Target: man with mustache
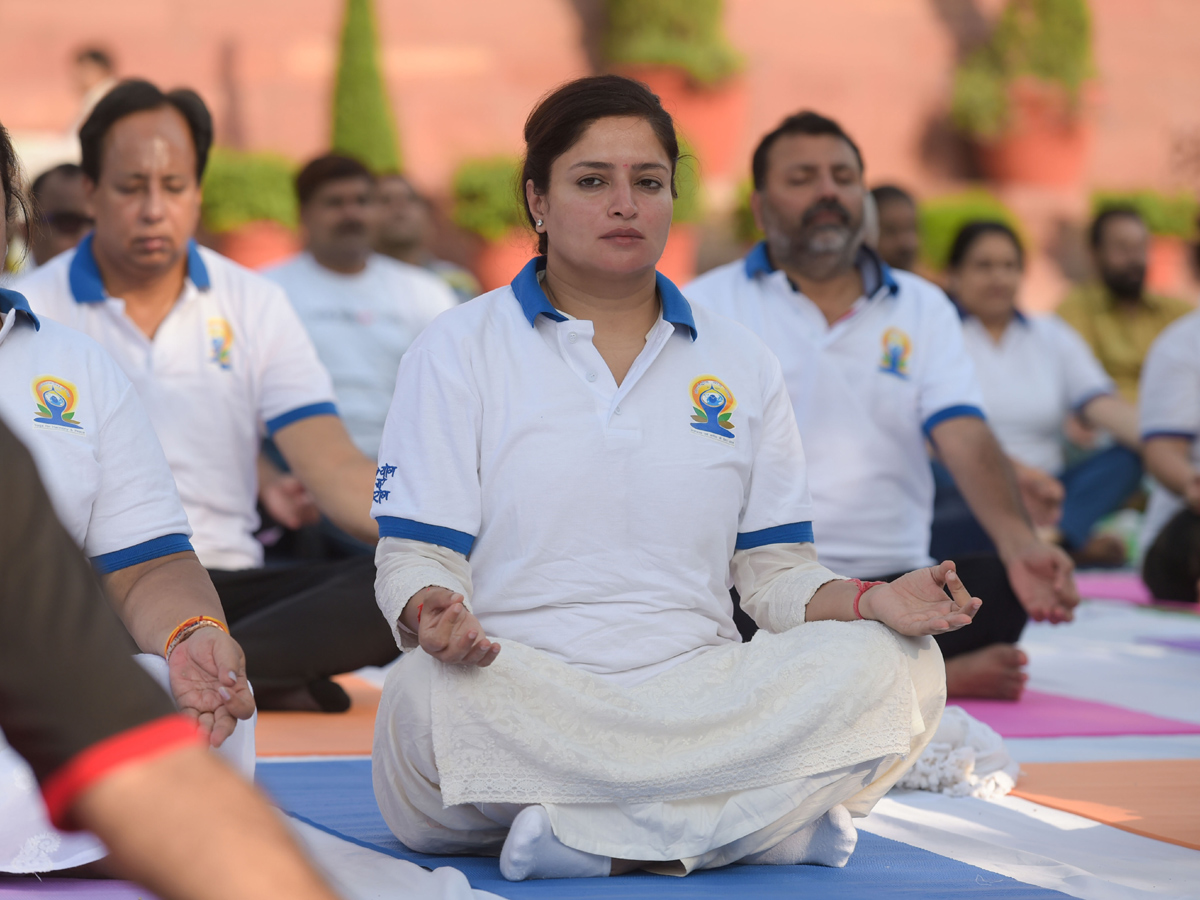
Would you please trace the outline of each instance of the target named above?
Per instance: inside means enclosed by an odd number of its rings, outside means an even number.
[[[281,288],[197,243],[193,236],[200,216],[201,184],[213,135],[212,119],[200,96],[184,88],[165,93],[147,81],[121,82],[97,104],[80,131],[85,190],[96,226],[75,249],[61,254],[15,284],[35,311],[85,333],[104,347],[133,383],[163,448],[192,530],[192,546],[215,586],[232,634],[244,650],[259,709],[345,710],[351,701],[331,675],[388,662],[398,654],[388,627],[374,603],[374,568],[370,557],[287,568],[263,568],[263,549],[253,535],[258,528],[256,462],[262,434],[269,434],[318,507],[343,529],[374,542],[376,530],[369,513],[376,466],[354,447],[337,412],[330,379]]]
[[[928,565],[934,486],[925,444],[930,442],[960,485],[970,507],[999,550],[999,557],[955,559],[964,584],[984,602],[971,628],[937,638],[947,662],[947,686],[951,695],[1017,698],[1023,688],[1025,655],[1014,646],[1028,617],[1055,622],[1068,621],[1078,600],[1067,555],[1037,538],[1027,518],[1010,464],[983,418],[981,397],[954,308],[939,288],[913,274],[893,270],[863,243],[864,202],[863,161],[857,146],[836,122],[809,111],[791,116],[761,141],[754,155],[752,209],[766,237],[746,258],[709,272],[684,289],[689,299],[741,322],[763,338],[780,359],[804,444],[814,507],[815,542],[823,564],[862,578],[888,580],[903,571]]]
[[[1142,367],[1151,346],[1160,333],[1175,320],[1191,311],[1193,307],[1179,299],[1146,293],[1145,286],[1150,235],[1142,216],[1132,207],[1113,207],[1100,212],[1093,221],[1088,234],[1092,258],[1099,281],[1073,290],[1058,307],[1057,314],[1080,333],[1116,384],[1122,397],[1133,404],[1138,402],[1138,385]]]
[[[372,251],[372,244],[381,216],[374,178],[363,164],[344,155],[326,155],[310,161],[297,175],[296,186],[304,244],[303,252],[264,274],[283,287],[332,377],[339,410],[355,445],[373,460],[377,455],[400,359],[414,339],[439,313],[457,304],[454,294],[438,275]]]

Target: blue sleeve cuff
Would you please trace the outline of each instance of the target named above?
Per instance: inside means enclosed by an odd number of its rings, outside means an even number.
[[[476,536],[445,527],[431,525],[404,518],[385,516],[377,517],[380,538],[389,537],[421,541],[445,547],[469,557]]]
[[[180,534],[169,534],[123,549],[93,557],[91,561],[95,569],[102,574],[107,574],[164,556],[182,552],[191,552],[193,548],[187,536]]]
[[[948,407],[937,412],[927,418],[922,427],[927,437],[932,437],[932,430],[938,425],[951,419],[962,417],[971,417],[986,420],[986,416],[980,408],[973,405],[962,404]]]
[[[1193,432],[1162,430],[1145,431],[1142,435],[1142,440],[1148,440],[1154,438],[1177,438],[1189,440],[1194,440],[1197,435]]]
[[[771,544],[796,543],[814,543],[813,527],[811,521],[806,521],[777,526],[753,532],[739,533],[736,539],[735,550],[747,550]]]
[[[297,408],[273,418],[265,423],[268,435],[272,436],[281,429],[305,418],[322,415],[338,415],[336,405],[331,402],[322,402]]]

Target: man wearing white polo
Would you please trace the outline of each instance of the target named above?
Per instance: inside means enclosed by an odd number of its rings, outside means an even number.
[[[373,177],[363,164],[346,156],[328,155],[310,161],[295,178],[305,241],[304,252],[263,273],[285,290],[331,376],[340,413],[356,446],[373,460],[377,455],[400,360],[417,335],[440,313],[458,304],[451,290],[439,277],[425,270],[371,251],[371,231],[377,216]]]
[[[1077,600],[1068,556],[1037,539],[1026,517],[1009,463],[985,422],[973,368],[964,350],[959,319],[944,292],[915,275],[893,271],[862,243],[864,190],[862,158],[855,144],[835,122],[809,111],[790,117],[763,139],[754,155],[752,209],[767,238],[744,259],[709,272],[684,289],[689,299],[743,323],[761,336],[780,358],[804,443],[813,498],[816,545],[824,565],[863,578],[883,578],[928,564],[934,486],[925,444],[928,440],[961,486],[971,509],[997,545],[1003,563],[985,558],[958,560],[963,581],[985,603],[971,628],[938,638],[947,662],[947,686],[953,695],[1017,697],[1022,689],[1024,656],[1014,645],[1028,616],[1057,622],[1069,620]]]
[[[269,434],[321,509],[343,529],[371,540],[374,529],[368,514],[375,466],[354,447],[337,415],[330,380],[281,288],[209,250],[198,248],[192,238],[200,211],[200,182],[212,136],[211,117],[198,95],[184,89],[165,94],[147,81],[124,82],[99,102],[81,130],[82,164],[97,229],[72,252],[62,254],[18,283],[34,311],[85,332],[108,350],[135,386],[165,452],[193,531],[193,545],[216,586],[233,633],[246,651],[248,671],[261,708],[345,709],[349,699],[329,676],[393,659],[396,647],[373,602],[373,570],[369,558],[263,571],[261,547],[256,540],[256,459],[262,434]]]

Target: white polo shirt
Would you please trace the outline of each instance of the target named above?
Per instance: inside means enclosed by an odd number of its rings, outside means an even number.
[[[440,315],[405,354],[385,429],[372,514],[379,521],[380,535],[426,541],[470,555],[474,610],[490,637],[520,641],[585,670],[636,682],[708,647],[739,640],[727,587],[734,548],[812,541],[811,510],[802,448],[777,361],[750,331],[689,305],[672,282],[658,275],[662,314],[647,336],[645,347],[619,387],[593,343],[593,322],[568,318],[549,305],[538,279],[544,257],[533,259],[511,284]]]
[[[967,315],[963,319],[964,341],[978,374],[988,421],[1007,455],[1025,464],[1058,476],[1063,471],[1063,423],[1071,412],[1080,410],[1095,398],[1115,392],[1115,386],[1079,333],[1056,316],[1029,318],[1018,312],[997,343],[978,319]]]
[[[191,550],[190,529],[169,468],[151,424],[132,385],[108,354],[94,340],[55,322],[34,316],[20,293],[0,289],[0,417],[31,452],[55,511],[67,530],[100,572],[108,573],[170,554]]]
[[[773,268],[763,243],[758,245],[746,258],[708,272],[684,288],[690,300],[744,324],[761,337],[779,358],[807,454],[818,551],[822,563],[835,571],[862,577],[886,575],[930,564],[929,548],[934,488],[925,438],[938,423],[960,416],[982,417],[982,400],[970,358],[964,349],[959,316],[942,290],[911,273],[894,272],[867,248],[860,251],[859,264],[866,292],[843,318],[830,326],[817,306],[792,286],[784,271]]]
[[[193,542],[202,564],[213,569],[242,569],[262,565],[262,547],[252,536],[258,526],[256,461],[261,437],[305,417],[336,413],[330,379],[281,287],[213,252],[190,243],[187,278],[181,296],[150,340],[124,312],[124,301],[106,294],[92,251],[90,234],[74,251],[62,254],[17,283],[35,311],[84,332],[104,347],[133,382],[162,445],[194,533]]]
[[[1180,437],[1191,441],[1191,463],[1200,471],[1200,390],[1200,312],[1192,312],[1179,319],[1166,328],[1153,343],[1142,368],[1139,387],[1140,428],[1144,440],[1156,437]],[[1145,553],[1166,524],[1184,507],[1183,499],[1155,481],[1143,523],[1141,550]]]
[[[284,288],[332,378],[339,411],[356,446],[369,458],[377,458],[384,423],[393,393],[399,361],[414,339],[440,313],[458,304],[455,295],[441,278],[423,269],[373,253],[362,272],[351,275],[337,273],[319,264],[307,251],[263,273]]]

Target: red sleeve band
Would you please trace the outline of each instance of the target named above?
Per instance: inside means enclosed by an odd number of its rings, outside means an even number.
[[[197,745],[200,739],[195,723],[181,715],[172,714],[116,734],[81,751],[47,778],[41,785],[42,795],[52,823],[61,830],[72,830],[67,813],[81,793],[116,768],[132,762],[145,761],[186,745]]]

